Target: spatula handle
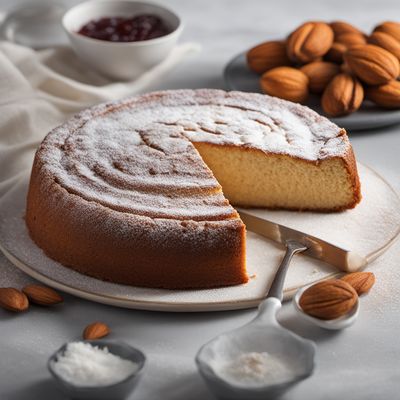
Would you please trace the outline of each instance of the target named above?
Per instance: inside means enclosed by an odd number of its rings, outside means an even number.
[[[273,297],[279,299],[281,302],[283,298],[283,288],[285,279],[290,262],[294,254],[307,250],[307,247],[300,243],[294,240],[286,240],[286,252],[284,257],[278,269],[267,295],[267,298]]]

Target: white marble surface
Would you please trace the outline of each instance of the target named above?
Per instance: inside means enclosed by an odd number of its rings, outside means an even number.
[[[197,373],[193,358],[200,345],[220,333],[243,324],[254,316],[255,310],[196,314],[179,314],[132,311],[103,306],[66,296],[66,302],[62,307],[50,309],[34,307],[27,314],[11,315],[0,310],[0,400],[64,399],[51,380],[45,366],[48,356],[65,342],[78,337],[86,324],[95,320],[106,321],[113,330],[111,338],[126,341],[146,351],[149,359],[145,375],[130,400],[181,400],[189,398],[196,400],[213,398]],[[296,317],[290,304],[285,304],[278,318],[283,326],[317,342],[316,372],[312,377],[294,387],[281,398],[285,400],[302,399],[336,399],[359,400],[384,398],[389,399],[399,398],[400,380],[400,346],[398,338],[400,327],[400,242],[398,241],[382,258],[371,266],[377,277],[377,283],[370,295],[362,299],[360,319],[354,326],[342,332],[326,332],[301,321]],[[169,5],[183,16],[187,25],[182,39],[198,41],[203,45],[203,52],[181,66],[154,89],[209,87],[224,88],[222,73],[225,64],[233,55],[262,40],[281,36],[306,19],[347,19],[367,30],[379,21],[387,19],[400,19],[400,4],[398,0],[364,1],[339,0],[329,1],[296,1],[282,0],[275,2],[248,0],[157,0]],[[384,176],[399,191],[400,153],[400,125],[390,128],[351,135],[351,139],[359,160],[371,166]],[[0,256],[4,282],[13,270]],[[0,0],[0,11],[17,4],[16,0]]]

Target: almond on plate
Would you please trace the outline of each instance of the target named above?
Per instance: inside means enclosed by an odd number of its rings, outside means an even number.
[[[340,35],[349,33],[363,35],[362,31],[361,31],[357,28],[351,24],[343,21],[334,21],[329,24],[333,31],[335,36],[335,38],[339,36]]]
[[[400,60],[400,41],[397,40],[392,36],[384,32],[382,32],[376,31],[371,34],[368,39],[368,43],[376,45],[383,48],[391,53],[399,60]]]
[[[327,60],[339,64],[343,62],[343,55],[347,50],[347,48],[345,44],[337,42],[334,42],[329,50],[324,57]]]
[[[361,106],[364,96],[364,91],[362,85],[355,77],[346,73],[342,73],[335,76],[325,89],[322,96],[322,108],[328,115],[335,116],[339,116],[346,115],[356,110]]]
[[[366,89],[366,97],[373,102],[378,105],[385,108],[391,109],[395,109],[400,108],[400,82],[396,80],[393,80],[385,84],[377,86],[371,86]]]
[[[269,41],[260,44],[254,47],[247,52],[247,62],[249,66],[254,72],[259,73],[263,73],[273,68],[281,66],[286,66],[290,65],[290,61],[287,55],[286,50],[286,45],[284,41]]]
[[[264,73],[261,78],[260,83],[262,89],[264,93],[294,102],[305,102],[308,96],[308,87],[309,79],[305,73],[297,69],[289,67],[278,67]]]
[[[387,21],[382,23],[374,28],[374,32],[383,32],[388,34],[393,37],[397,40],[400,41],[400,23],[391,21]]]
[[[365,45],[367,42],[365,36],[357,33],[344,33],[339,35],[335,38],[335,42],[340,43],[345,45],[347,49],[361,45]]]
[[[332,28],[328,24],[321,22],[306,22],[289,35],[287,42],[287,53],[289,57],[293,62],[306,63],[313,61],[326,54],[331,47],[333,42],[334,36]]]
[[[309,88],[312,93],[322,93],[325,88],[332,79],[336,75],[340,72],[340,68],[337,64],[329,62],[323,61],[315,61],[301,67],[301,71],[305,73],[309,79]]]
[[[344,60],[357,77],[369,85],[377,85],[386,83],[391,80],[395,79],[399,76],[400,68],[398,59],[393,54],[382,48],[368,43],[367,45],[359,46],[349,49],[344,55]]]

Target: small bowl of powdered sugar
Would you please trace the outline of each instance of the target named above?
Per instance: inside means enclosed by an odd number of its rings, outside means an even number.
[[[109,399],[117,400],[124,399],[129,395],[138,382],[145,363],[145,357],[142,352],[127,344],[122,342],[94,340],[72,342],[65,344],[51,356],[48,362],[48,369],[66,395],[74,399],[94,399],[98,400]]]

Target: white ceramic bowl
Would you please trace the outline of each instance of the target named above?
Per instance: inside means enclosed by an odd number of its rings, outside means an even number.
[[[73,48],[76,53],[86,64],[104,75],[117,80],[131,80],[136,78],[165,59],[173,48],[183,28],[181,20],[174,12],[156,4],[125,0],[92,0],[77,5],[65,13],[62,22]],[[140,14],[152,14],[161,18],[171,30],[170,34],[157,38],[143,41],[131,42],[111,42],[90,38],[76,32],[89,21],[104,17],[125,16],[134,16]]]

